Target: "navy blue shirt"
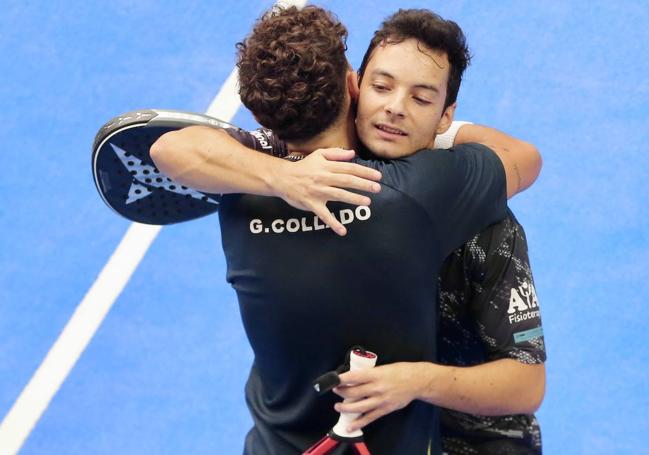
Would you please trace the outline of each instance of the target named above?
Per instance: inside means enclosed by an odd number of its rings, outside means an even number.
[[[313,215],[293,208],[280,199],[238,194],[222,196],[220,215],[223,245],[227,263],[227,279],[237,292],[244,326],[256,357],[246,387],[246,397],[255,425],[247,436],[245,452],[251,455],[281,455],[300,454],[319,439],[337,422],[333,394],[318,396],[310,386],[315,377],[338,366],[351,345],[361,345],[378,354],[378,365],[404,361],[436,361],[438,290],[435,278],[445,257],[478,231],[504,217],[506,210],[505,179],[500,160],[488,148],[472,143],[449,151],[422,151],[410,157],[392,161],[355,161],[382,171],[382,192],[373,196],[369,208],[330,203],[329,208],[347,226],[348,236],[339,237]],[[419,400],[378,420],[364,429],[366,443],[373,455],[426,454],[431,438],[436,447],[438,425],[436,408]]]

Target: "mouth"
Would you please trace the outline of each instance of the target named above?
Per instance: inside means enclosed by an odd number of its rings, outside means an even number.
[[[386,124],[380,123],[378,123],[374,125],[376,129],[377,129],[381,132],[389,136],[407,136],[407,133],[400,129]]]

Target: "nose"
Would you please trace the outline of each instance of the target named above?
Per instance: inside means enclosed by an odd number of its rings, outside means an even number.
[[[404,98],[403,94],[399,93],[395,91],[393,95],[386,101],[385,111],[390,117],[405,118],[405,109]]]

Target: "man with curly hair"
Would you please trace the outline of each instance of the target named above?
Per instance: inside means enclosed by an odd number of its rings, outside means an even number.
[[[504,216],[505,174],[509,196],[529,185],[539,171],[538,154],[526,144],[493,131],[463,126],[457,138],[480,134],[499,154],[477,144],[456,146],[455,151],[413,152],[433,145],[434,137],[451,126],[455,101],[451,81],[458,87],[461,75],[451,49],[465,49],[461,33],[455,24],[443,20],[444,36],[452,44],[428,45],[426,41],[389,34],[375,42],[365,59],[358,120],[362,141],[373,152],[396,161],[353,160],[382,174],[381,191],[370,197],[345,191],[341,187],[373,192],[374,172],[361,173],[353,164],[327,161],[351,159],[350,151],[320,149],[337,146],[362,151],[355,134],[352,101],[358,95],[353,75],[344,56],[346,31],[340,23],[320,8],[272,12],[261,19],[248,39],[239,45],[241,99],[261,123],[286,141],[290,158],[308,157],[294,163],[238,148],[227,133],[197,127],[166,135],[152,149],[152,156],[162,171],[195,188],[224,193],[220,216],[229,280],[237,292],[244,324],[256,357],[245,392],[255,425],[246,439],[246,453],[301,453],[336,422],[332,395],[318,398],[310,389],[311,379],[336,366],[349,346],[362,344],[378,353],[381,365],[373,370],[377,376],[363,378],[351,372],[340,377],[348,386],[337,389],[342,396],[370,397],[351,406],[370,406],[361,410],[373,424],[365,428],[367,443],[373,454],[422,453],[438,448],[437,413],[429,404],[462,406],[462,402],[484,393],[484,387],[468,384],[459,369],[436,366],[437,276],[444,257],[477,231]],[[312,210],[344,237],[337,237],[316,217],[308,217],[277,199],[246,195],[239,192],[282,197],[293,206]],[[367,384],[391,385],[382,396],[367,388]],[[392,65],[396,57],[414,77],[409,79]],[[365,205],[352,209],[345,204],[324,205],[331,200]],[[454,401],[444,402],[438,390],[446,390]],[[458,392],[449,387],[455,382],[465,387]],[[369,84],[374,93],[363,92],[363,84]],[[388,97],[397,91],[408,96]]]

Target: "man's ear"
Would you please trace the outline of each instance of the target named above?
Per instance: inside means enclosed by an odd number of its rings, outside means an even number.
[[[437,135],[441,134],[447,131],[451,124],[453,120],[456,107],[458,106],[456,102],[447,107],[444,111],[441,118],[436,131]]]
[[[359,95],[360,91],[358,81],[358,76],[356,72],[351,69],[347,71],[347,86],[351,99],[353,103],[357,102]]]

